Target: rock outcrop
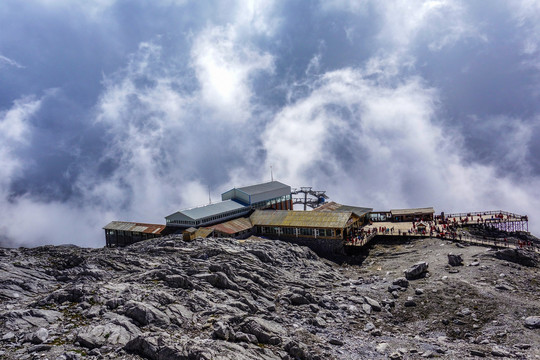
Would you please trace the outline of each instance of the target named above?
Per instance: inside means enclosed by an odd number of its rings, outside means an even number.
[[[372,359],[432,357],[449,358],[467,357],[474,353],[498,357],[533,357],[539,355],[536,347],[522,341],[539,342],[537,290],[525,287],[538,279],[534,270],[486,256],[481,266],[461,268],[459,274],[447,273],[446,253],[441,255],[441,239],[425,239],[416,248],[397,256],[392,248],[375,245],[377,256],[368,256],[363,265],[339,265],[319,257],[306,247],[256,238],[246,240],[220,239],[197,239],[186,243],[179,237],[170,236],[141,242],[119,249],[86,249],[69,246],[48,246],[31,249],[0,249],[0,358],[13,359],[237,359]],[[489,254],[488,249],[476,248],[482,254]],[[398,269],[408,268],[401,278]],[[511,290],[500,290],[503,283]],[[468,247],[462,251],[473,251],[475,247]]]

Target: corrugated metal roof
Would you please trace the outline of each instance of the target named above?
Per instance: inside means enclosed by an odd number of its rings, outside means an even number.
[[[409,215],[426,214],[430,214],[434,213],[434,211],[433,207],[428,207],[426,208],[422,208],[402,209],[396,209],[390,210],[392,216],[401,215]]]
[[[267,192],[272,191],[279,189],[290,189],[290,186],[289,186],[278,181],[273,181],[265,183],[242,187],[236,189],[239,190],[249,195],[253,195]]]
[[[353,216],[352,212],[342,212],[322,211],[318,212],[310,211],[271,210],[270,210],[256,210],[250,217],[252,225],[267,226],[294,227],[305,228],[342,228],[346,227],[349,220]]]
[[[245,206],[239,203],[232,200],[226,200],[221,202],[220,202],[203,206],[179,211],[181,213],[195,220],[217,215],[227,212],[239,209],[246,208]]]
[[[165,229],[166,225],[152,224],[139,223],[129,222],[117,221],[113,221],[102,228],[108,230],[128,231],[146,233],[159,234]]]
[[[357,207],[355,206],[343,205],[332,201],[324,204],[314,209],[313,211],[341,211],[352,212],[356,215],[360,217],[374,210],[371,208]]]
[[[234,234],[243,231],[251,229],[252,227],[251,221],[247,218],[239,218],[211,226],[214,229],[222,232],[228,234]]]

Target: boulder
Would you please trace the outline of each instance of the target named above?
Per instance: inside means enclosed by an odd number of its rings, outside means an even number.
[[[239,342],[243,342],[257,344],[257,338],[255,335],[251,334],[247,334],[243,332],[237,332],[233,335],[235,336],[235,340]]]
[[[83,346],[90,349],[102,347],[107,344],[110,345],[124,345],[134,337],[134,334],[132,334],[122,326],[114,324],[104,324],[106,325],[87,326],[80,329],[77,335],[76,340]]]
[[[503,249],[494,253],[494,256],[499,259],[504,260],[526,266],[531,267],[538,267],[539,260],[538,255],[532,252],[520,249]]]
[[[448,264],[451,266],[463,266],[463,259],[461,254],[454,254],[450,253],[446,256],[448,256]]]
[[[278,324],[272,321],[260,318],[254,317],[249,318],[242,324],[241,329],[244,333],[255,335],[260,343],[276,345],[281,343],[280,336],[285,335],[285,330]]]
[[[417,305],[416,302],[415,302],[413,297],[408,297],[404,304],[405,307],[415,307]]]
[[[43,328],[40,328],[34,332],[30,334],[29,339],[33,344],[40,344],[44,342],[48,339],[49,333],[47,329]]]
[[[149,304],[138,302],[132,301],[126,304],[126,309],[125,314],[129,317],[136,321],[143,326],[151,324],[159,326],[164,326],[169,324],[170,320],[168,316],[158,309],[153,306]]]
[[[300,294],[292,294],[289,298],[290,301],[292,305],[302,305],[309,304],[310,302],[306,297]]]
[[[371,314],[372,308],[369,304],[365,303],[363,304],[362,305],[362,310],[363,310],[365,314]]]
[[[193,288],[193,284],[187,277],[180,275],[169,275],[164,277],[165,281],[169,287],[176,288],[191,289]]]
[[[526,318],[524,322],[524,326],[531,329],[536,329],[540,328],[540,316],[530,316]]]
[[[409,284],[409,282],[405,277],[402,277],[395,279],[392,284],[403,288],[408,288]]]
[[[153,335],[143,334],[129,341],[123,348],[127,352],[139,355],[144,358],[155,360],[162,359],[175,360],[188,359],[188,354],[182,349],[175,347],[164,345],[161,337]]]
[[[233,330],[227,325],[220,321],[214,323],[214,330],[213,334],[214,338],[223,340],[227,341],[235,339],[235,335]]]
[[[404,271],[405,276],[407,280],[412,280],[421,278],[425,277],[426,274],[428,270],[428,263],[426,262],[418,262],[412,266],[408,269]]]
[[[374,311],[381,311],[381,306],[379,302],[373,299],[366,296],[364,296],[365,303],[369,305]]]

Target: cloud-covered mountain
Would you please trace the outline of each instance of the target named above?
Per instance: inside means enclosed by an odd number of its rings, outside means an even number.
[[[69,1],[30,0],[25,2],[6,0],[0,6],[0,218],[4,244],[21,245],[73,243],[86,246],[103,246],[102,226],[114,219],[163,223],[163,217],[179,209],[207,203],[209,190],[215,200],[226,188],[269,180],[271,165],[276,178],[293,186],[311,186],[325,190],[336,201],[381,209],[434,205],[437,211],[468,211],[501,209],[530,214],[532,232],[540,231],[540,142],[540,7],[534,0],[479,2],[428,0],[286,2],[264,1],[215,2],[94,0],[80,4]]]

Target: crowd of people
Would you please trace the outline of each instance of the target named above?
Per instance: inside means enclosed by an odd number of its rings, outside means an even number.
[[[473,216],[469,214],[463,217],[457,217],[445,218],[445,222],[437,219],[430,221],[412,221],[410,229],[403,229],[398,226],[379,226],[371,222],[366,226],[351,234],[345,241],[347,245],[364,246],[373,236],[380,235],[417,236],[425,236],[441,238],[455,241],[460,240],[465,240],[485,243],[489,243],[493,242],[494,246],[514,247],[522,249],[537,250],[540,245],[528,240],[519,240],[497,237],[489,237],[483,236],[482,238],[465,236],[461,227],[474,221],[478,224],[486,224],[497,220],[498,219],[503,220],[505,215],[503,213],[486,215],[476,214]]]

